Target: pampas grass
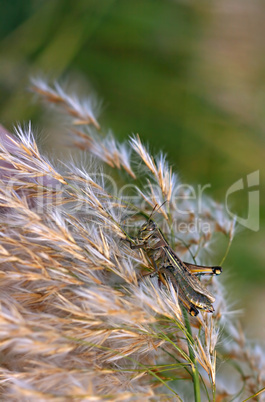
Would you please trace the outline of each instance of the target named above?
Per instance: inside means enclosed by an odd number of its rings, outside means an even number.
[[[256,394],[256,400],[262,400],[265,383],[265,366],[264,353],[259,346],[251,344],[245,337],[234,313],[229,310],[226,293],[218,278],[207,279],[206,285],[216,298],[214,314],[202,312],[195,318],[188,316],[179,303],[177,294],[169,281],[168,286],[160,285],[156,275],[145,275],[154,271],[143,250],[130,250],[128,239],[134,235],[155,206],[164,204],[155,218],[175,251],[184,259],[201,263],[208,256],[217,233],[226,237],[229,249],[235,232],[235,222],[228,218],[223,207],[208,199],[204,199],[200,210],[162,154],[153,156],[137,134],[121,145],[111,132],[104,133],[98,122],[98,112],[92,99],[80,100],[74,95],[68,94],[57,84],[52,88],[44,81],[37,79],[32,81],[32,89],[47,103],[52,103],[65,117],[71,136],[72,145],[86,153],[90,168],[84,169],[81,163],[65,160],[54,164],[39,151],[30,125],[25,129],[18,127],[11,134],[1,127],[0,164],[1,243],[0,247],[1,269],[0,317],[1,365],[1,400],[24,401],[192,401],[221,401],[242,400]],[[208,225],[209,231],[190,231],[199,219]],[[116,188],[107,184],[106,177],[115,181]],[[129,185],[135,192],[120,191]],[[186,230],[179,233],[177,229],[181,224]]]

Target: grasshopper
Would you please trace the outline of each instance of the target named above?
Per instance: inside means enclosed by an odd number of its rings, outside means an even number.
[[[142,225],[136,238],[129,241],[131,249],[143,249],[146,253],[161,281],[166,285],[166,281],[170,281],[178,295],[179,299],[190,315],[195,316],[199,313],[198,308],[208,312],[214,312],[212,304],[215,300],[214,297],[198,279],[197,275],[220,275],[223,269],[219,266],[207,267],[186,263],[181,260],[172,249],[156,223],[151,219],[152,213],[147,222]]]

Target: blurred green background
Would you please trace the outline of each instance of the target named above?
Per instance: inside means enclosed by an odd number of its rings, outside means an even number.
[[[84,94],[90,90],[88,82],[103,101],[102,121],[104,126],[111,127],[118,138],[122,139],[132,133],[139,133],[144,141],[149,143],[153,151],[163,150],[184,182],[197,185],[212,184],[206,194],[223,203],[227,189],[236,181],[259,169],[262,182],[265,153],[265,54],[264,33],[265,2],[255,0],[250,1],[234,0],[219,2],[183,0],[26,0],[0,0],[0,122],[11,130],[14,123],[32,120],[34,126],[45,134],[45,121],[39,105],[32,101],[32,95],[27,92],[29,77],[40,73],[50,77],[78,83]],[[237,235],[225,263],[223,276],[231,301],[236,300],[232,308],[245,310],[245,314],[242,318],[249,335],[264,339],[265,317],[263,309],[265,298],[264,198],[261,193],[261,228],[257,233],[244,228]],[[247,191],[235,195],[233,202],[233,211],[245,217],[247,213]]]

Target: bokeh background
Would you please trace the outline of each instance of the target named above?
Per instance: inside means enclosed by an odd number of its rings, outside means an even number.
[[[206,193],[218,201],[224,202],[227,189],[236,181],[259,169],[261,184],[264,176],[265,144],[265,3],[261,0],[224,0],[220,1],[160,0],[0,0],[0,122],[10,130],[16,122],[32,121],[35,128],[46,138],[49,120],[27,90],[30,77],[40,74],[66,82],[76,82],[82,94],[94,90],[102,100],[103,110],[101,121],[105,127],[111,127],[118,138],[125,138],[132,133],[139,133],[144,141],[149,143],[153,151],[163,150],[183,181],[195,185],[212,184]],[[242,322],[249,336],[263,340],[265,336],[265,272],[264,215],[265,199],[260,185],[261,227],[257,233],[244,228],[237,234],[224,265],[223,280],[230,296],[235,302],[232,308],[243,309]],[[232,198],[233,211],[243,216],[247,215],[247,191],[241,191]],[[48,141],[51,146],[59,140],[50,136]]]

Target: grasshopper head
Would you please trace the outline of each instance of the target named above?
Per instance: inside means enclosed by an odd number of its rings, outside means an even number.
[[[144,241],[148,240],[151,235],[152,237],[152,235],[157,228],[157,226],[155,222],[150,219],[142,225],[139,231],[138,237],[140,241],[144,242]]]

